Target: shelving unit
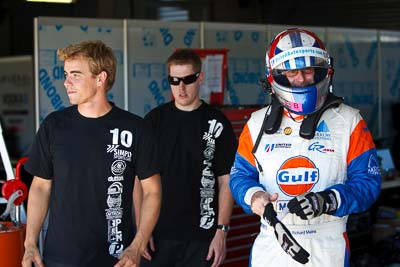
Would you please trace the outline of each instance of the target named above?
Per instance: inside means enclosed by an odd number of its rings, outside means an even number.
[[[396,187],[399,187],[400,185],[400,177],[398,177],[393,180],[386,181],[382,182],[381,187],[381,189],[388,189]]]
[[[352,263],[357,267],[357,261],[368,262],[369,266],[387,266],[379,262],[379,254],[375,250],[377,246],[382,247],[377,245],[377,241],[376,230],[374,226],[377,222],[378,218],[378,211],[381,206],[395,207],[400,208],[400,204],[397,200],[399,199],[400,176],[395,178],[396,179],[383,181],[381,185],[381,192],[377,200],[370,209],[363,213],[359,214],[353,214],[349,216],[348,225],[348,235],[350,244]]]

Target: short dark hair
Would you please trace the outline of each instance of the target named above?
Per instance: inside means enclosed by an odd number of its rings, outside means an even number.
[[[167,72],[169,73],[171,64],[172,65],[192,65],[193,69],[196,73],[201,71],[202,63],[200,56],[192,49],[186,49],[179,49],[172,53],[172,55],[168,58],[166,63],[167,65]]]

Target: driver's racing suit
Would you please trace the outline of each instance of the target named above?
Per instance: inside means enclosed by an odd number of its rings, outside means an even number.
[[[235,200],[248,213],[252,213],[250,206],[252,194],[261,190],[272,194],[276,192],[279,196],[274,205],[278,214],[284,209],[288,201],[297,195],[312,191],[317,192],[330,189],[335,192],[338,202],[338,210],[332,215],[325,214],[310,220],[303,220],[294,214],[288,213],[282,221],[291,232],[294,237],[310,254],[310,261],[305,265],[296,262],[281,248],[273,233],[273,229],[262,218],[260,232],[254,243],[250,258],[250,267],[279,266],[321,266],[328,267],[349,266],[349,246],[346,231],[347,215],[364,211],[369,208],[379,195],[381,180],[380,170],[375,147],[370,133],[358,110],[341,103],[339,107],[329,109],[323,113],[318,123],[314,138],[310,140],[298,136],[302,116],[295,117],[285,110],[280,127],[276,133],[271,135],[263,134],[257,150],[253,156],[252,151],[261,127],[265,114],[270,111],[268,107],[254,112],[242,131],[236,156],[230,179],[230,187]]]

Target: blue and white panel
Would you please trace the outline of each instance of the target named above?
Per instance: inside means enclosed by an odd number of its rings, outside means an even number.
[[[35,53],[38,57],[38,70],[35,69],[38,80],[38,88],[36,88],[38,97],[38,101],[39,123],[50,113],[55,110],[59,110],[70,105],[63,83],[64,79],[63,72],[63,62],[58,60],[57,53],[57,49],[66,47],[67,45],[80,42],[86,40],[101,40],[107,45],[111,47],[117,59],[117,71],[116,80],[113,87],[108,94],[108,98],[118,106],[123,108],[125,103],[124,94],[123,60],[124,56],[123,47],[123,24],[122,20],[91,19],[77,18],[60,18],[40,17],[35,19],[35,23],[36,27],[35,31],[37,43]]]
[[[10,140],[6,140],[9,157],[15,159],[27,155],[35,132],[34,121],[34,104],[33,81],[33,75],[32,70],[33,62],[31,56],[18,56],[10,57],[0,58],[0,115],[4,139],[6,131],[10,133]]]
[[[336,95],[344,97],[345,103],[350,105],[360,110],[362,115],[375,138],[379,133],[379,116],[380,112],[379,107],[378,72],[378,53],[377,30],[352,29],[334,28],[328,28],[327,32],[328,46],[328,50],[333,59],[334,72],[333,81],[333,91]]]
[[[204,23],[204,48],[214,49],[215,48],[224,48],[229,49],[227,56],[228,58],[228,68],[227,87],[224,92],[224,104],[239,105],[248,105],[265,104],[268,100],[267,95],[259,84],[259,80],[264,77],[265,56],[266,42],[266,27],[262,25],[221,23]]]
[[[128,85],[129,83],[128,95],[129,111],[142,116],[152,109],[171,100],[171,92],[167,77],[167,72],[165,63],[168,57],[178,48],[200,48],[200,30],[199,23],[181,22],[168,22],[137,20],[127,20],[128,36]]]
[[[393,127],[396,119],[394,118],[391,110],[394,103],[400,104],[400,36],[400,32],[396,31],[380,31],[381,58],[380,67],[380,72],[382,91],[382,137],[392,137],[395,133]],[[396,123],[398,125],[398,118]]]
[[[298,25],[269,25],[268,32],[268,46],[269,46],[272,40],[276,35],[288,29],[293,28],[299,28],[311,31],[311,32],[315,33],[324,44],[326,48],[326,32],[325,28],[319,27],[308,26]]]

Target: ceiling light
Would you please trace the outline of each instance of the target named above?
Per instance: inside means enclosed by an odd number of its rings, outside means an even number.
[[[71,4],[76,2],[76,0],[26,0],[26,2],[35,2],[48,3],[52,3],[67,4]]]

